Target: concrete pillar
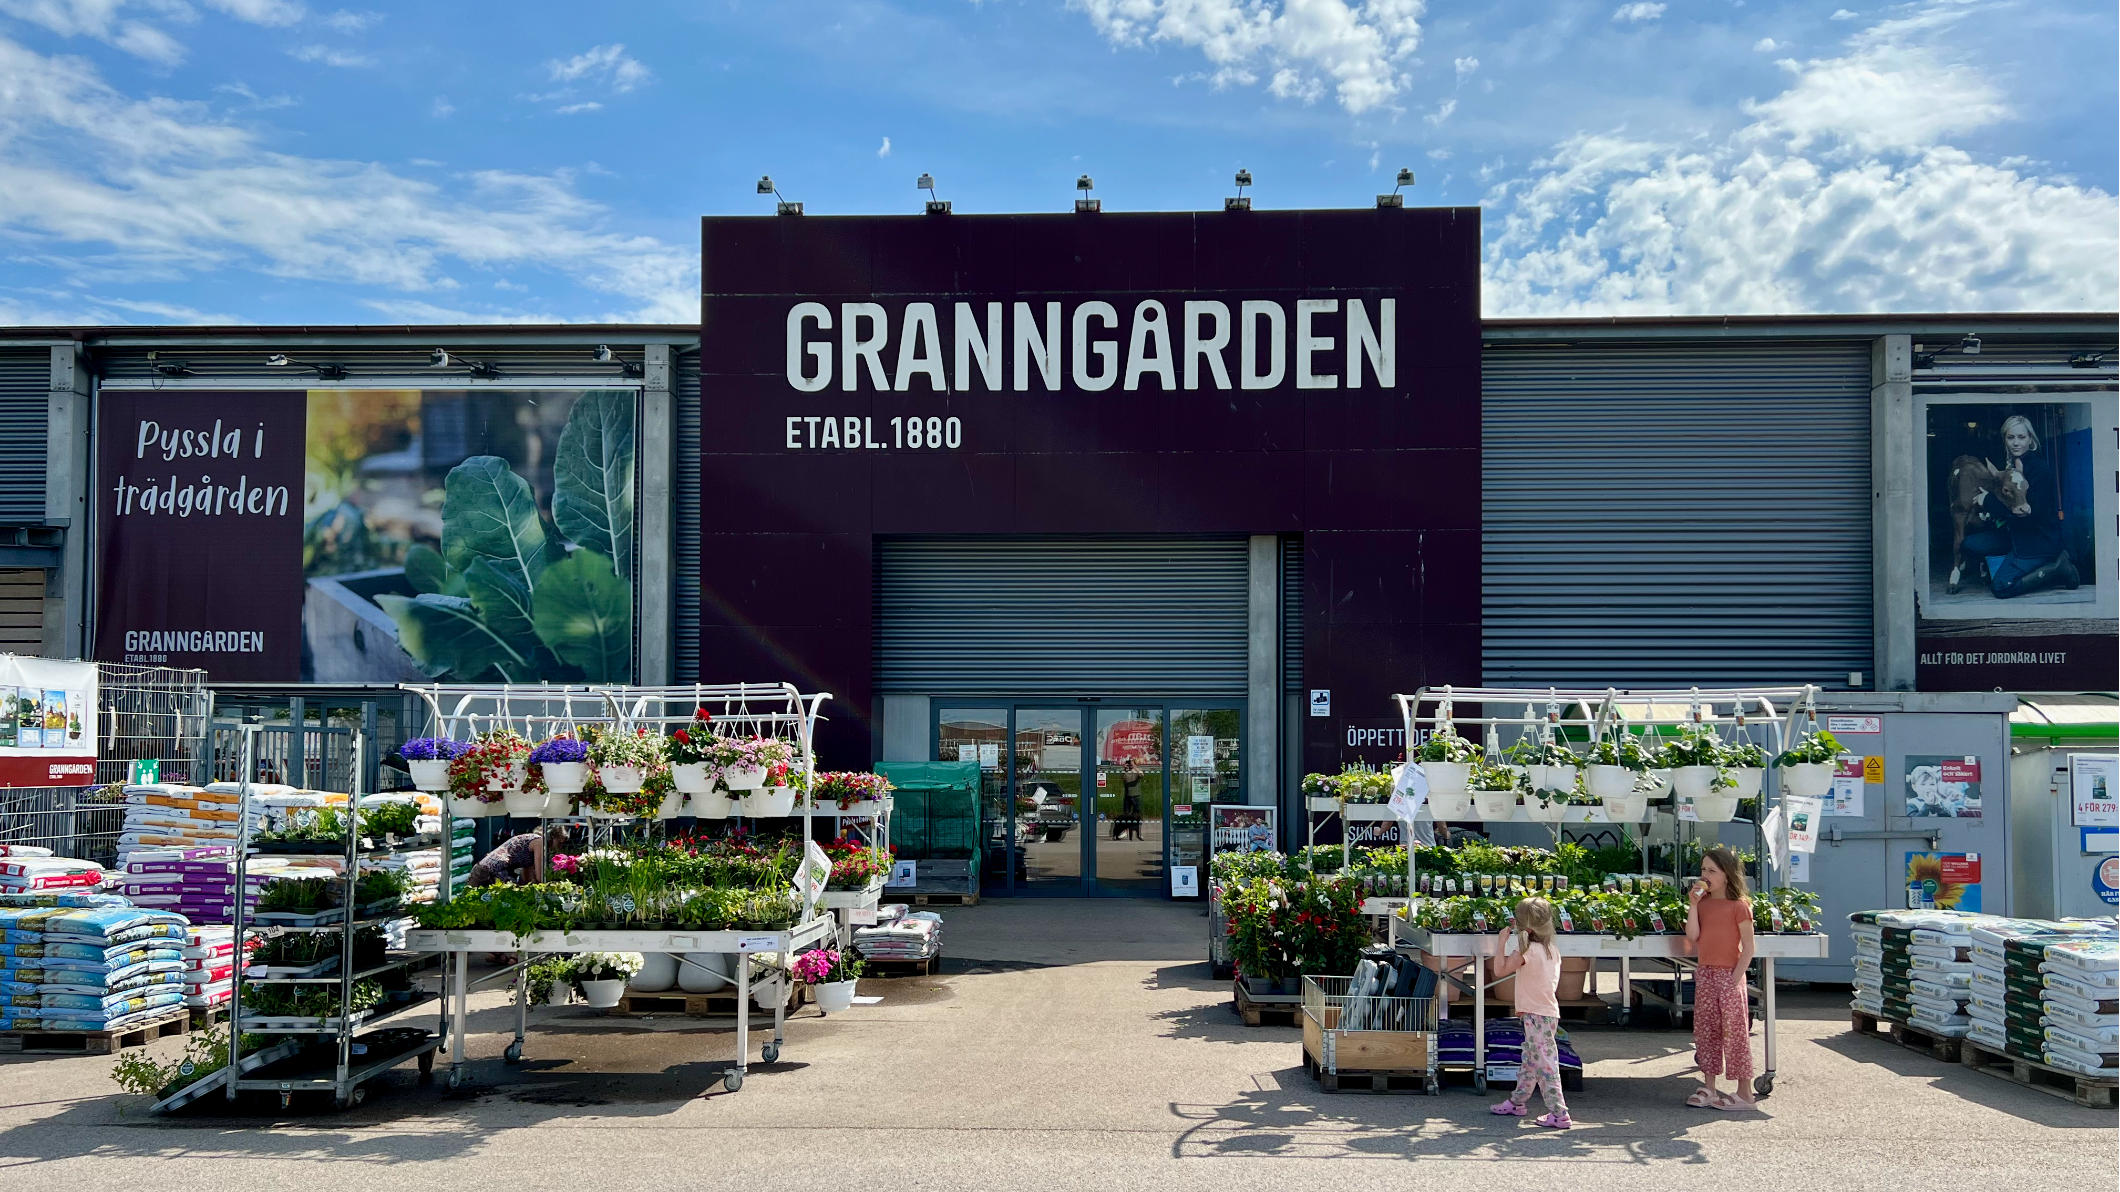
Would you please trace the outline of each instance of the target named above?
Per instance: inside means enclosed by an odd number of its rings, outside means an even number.
[[[1271,805],[1278,801],[1277,727],[1280,698],[1280,545],[1276,535],[1254,535],[1249,539],[1248,664],[1244,770],[1248,804]]]
[[[1912,382],[1912,336],[1901,334],[1880,337],[1873,342],[1872,359],[1873,611],[1875,690],[1913,691],[1915,684],[1916,644],[1917,543],[1921,434],[1917,426]]]
[[[63,528],[61,564],[56,573],[47,573],[42,650],[45,657],[84,659],[93,647],[89,637],[91,590],[87,540],[93,516],[88,497],[92,377],[83,345],[72,344],[51,348],[45,525]]]
[[[676,427],[673,369],[669,344],[648,344],[644,351],[644,381],[636,446],[638,497],[636,508],[636,635],[638,643],[637,682],[646,686],[674,683],[674,486]]]

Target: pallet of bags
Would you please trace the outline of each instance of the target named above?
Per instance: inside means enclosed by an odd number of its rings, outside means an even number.
[[[1909,983],[1907,1023],[1937,1036],[1949,1038],[1963,1037],[1970,1029],[1971,1020],[1967,1010],[1973,969],[1970,932],[1978,921],[1970,917],[1909,927],[1907,948]]]
[[[118,844],[118,862],[122,868],[144,851],[234,846],[240,838],[242,825],[238,796],[225,791],[172,784],[143,784],[124,787],[125,812]],[[253,810],[250,824],[255,829],[261,817]]]
[[[42,1029],[42,1004],[44,977],[44,922],[61,909],[53,906],[0,906],[0,1031],[33,1031]],[[10,895],[16,898],[28,898],[32,895]]]
[[[192,925],[187,932],[182,953],[185,962],[185,1005],[195,1009],[211,1009],[227,1003],[232,997],[234,966],[234,939],[232,927],[215,925]]]
[[[90,860],[44,856],[12,856],[0,859],[0,891],[15,892],[73,889],[98,890],[103,886],[106,872],[101,864]]]
[[[2079,1075],[2120,1076],[2120,942],[2109,936],[2058,940],[2047,944],[2040,968],[2043,985],[2044,1027],[2042,1033],[2042,1052],[2045,1063]]]
[[[176,912],[194,923],[232,923],[236,886],[236,866],[232,848],[217,846],[202,848],[137,850],[126,863],[121,887],[136,905]],[[267,872],[251,872],[243,884],[246,906],[254,907],[261,890],[273,877]]]
[[[188,925],[181,915],[137,908],[60,909],[42,920],[45,965],[42,976],[42,1031],[122,1031],[182,1005],[185,995],[183,949]]]
[[[1884,1014],[1882,995],[1883,968],[1882,927],[1875,921],[1879,911],[1860,911],[1849,914],[1850,932],[1853,945],[1854,993],[1851,1008],[1879,1018]]]
[[[853,947],[865,960],[888,963],[923,962],[939,955],[942,949],[942,916],[932,912],[909,912],[902,903],[879,909],[879,922],[877,926],[860,928],[853,933]],[[887,919],[885,911],[894,912]]]

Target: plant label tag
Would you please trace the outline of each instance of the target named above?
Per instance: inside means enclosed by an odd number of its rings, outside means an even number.
[[[851,908],[849,912],[849,921],[851,925],[864,926],[872,926],[877,924],[879,916],[877,906],[872,906]]]
[[[751,935],[739,936],[737,940],[737,952],[744,953],[774,951],[780,948],[778,935],[768,934],[766,935]]]

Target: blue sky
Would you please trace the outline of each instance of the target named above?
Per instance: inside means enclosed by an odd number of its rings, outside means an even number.
[[[0,0],[0,323],[696,320],[698,215],[769,212],[753,185],[766,172],[813,213],[914,212],[923,170],[961,212],[1065,210],[1076,174],[1091,173],[1109,210],[1214,208],[1246,166],[1260,207],[1366,206],[1402,165],[1419,175],[1410,203],[1484,206],[1489,315],[2089,309],[2120,307],[2114,5],[1926,1],[1871,7],[1747,0],[1499,5],[1392,0],[707,0],[690,3],[324,6],[297,0]]]

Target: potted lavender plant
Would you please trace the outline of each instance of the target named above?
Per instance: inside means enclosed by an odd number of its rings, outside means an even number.
[[[571,797],[585,789],[587,779],[589,748],[586,743],[571,736],[561,734],[549,738],[533,749],[528,759],[531,764],[538,766],[545,789],[543,814],[547,816],[564,816],[571,813]]]
[[[406,741],[400,749],[415,787],[421,791],[438,792],[446,791],[449,786],[449,763],[469,749],[469,744],[447,738],[423,737]]]

